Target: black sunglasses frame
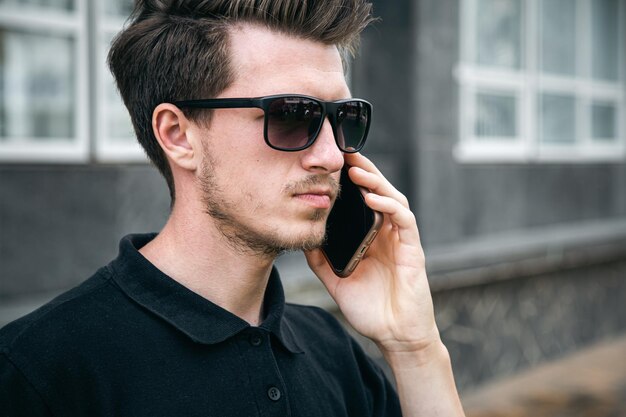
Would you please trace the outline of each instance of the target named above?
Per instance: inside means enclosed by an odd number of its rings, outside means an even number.
[[[258,108],[264,110],[264,139],[267,145],[276,150],[290,152],[301,151],[313,145],[319,134],[323,126],[323,122],[327,116],[331,124],[336,144],[341,151],[347,153],[355,153],[361,150],[364,145],[368,135],[371,123],[372,111],[372,105],[367,100],[352,98],[335,101],[324,101],[315,97],[297,94],[280,94],[270,96],[251,98],[225,98],[203,99],[176,101],[172,103],[180,108],[195,108],[216,109],[239,108]],[[277,99],[282,99],[284,98],[299,98],[309,100],[318,104],[322,110],[321,122],[317,128],[316,132],[309,138],[306,144],[300,147],[294,148],[283,148],[273,145],[270,141],[268,135],[268,128],[269,122],[268,111],[271,103]],[[353,102],[362,103],[368,112],[368,117],[364,133],[357,150],[353,148],[348,150],[344,149],[339,145],[338,136],[338,126],[336,116],[337,111],[343,104]]]

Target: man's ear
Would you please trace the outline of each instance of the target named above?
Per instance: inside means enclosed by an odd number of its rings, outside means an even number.
[[[171,163],[188,170],[195,170],[197,166],[196,158],[198,150],[190,131],[191,124],[180,109],[174,105],[169,103],[161,103],[155,109],[152,116],[152,126],[154,134],[161,147]]]

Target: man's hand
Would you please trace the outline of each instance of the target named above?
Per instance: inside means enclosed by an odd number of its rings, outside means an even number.
[[[346,163],[351,166],[349,176],[355,184],[371,191],[366,197],[366,204],[371,208],[385,215],[383,226],[365,256],[349,278],[340,278],[335,275],[319,249],[306,254],[309,265],[325,286],[350,324],[360,333],[372,339],[384,350],[391,352],[419,351],[440,340],[435,323],[431,297],[425,269],[424,256],[414,215],[409,208],[407,199],[387,181],[370,160],[359,154],[345,154]]]
[[[425,268],[425,261],[415,217],[410,210],[406,197],[393,187],[384,177],[371,161],[359,154],[345,154],[345,162],[351,166],[349,174],[354,183],[371,191],[366,197],[366,204],[371,208],[384,214],[384,223],[375,240],[353,273],[348,278],[340,278],[335,275],[319,249],[305,253],[309,265],[325,286],[347,320],[356,331],[376,342],[394,372],[404,416],[433,415],[461,416],[463,413],[455,386],[447,350],[441,342],[435,321],[432,301]]]

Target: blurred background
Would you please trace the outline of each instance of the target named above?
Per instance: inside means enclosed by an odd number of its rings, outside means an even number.
[[[420,228],[439,327],[451,355],[457,383],[469,416],[626,416],[626,0],[374,0],[374,11],[382,20],[364,31],[360,55],[351,63],[349,78],[353,94],[373,102],[375,119],[366,152],[409,199]],[[167,219],[169,199],[166,186],[134,140],[132,127],[105,64],[108,45],[133,8],[130,0],[0,0],[0,326],[36,307],[87,277],[117,255],[117,242],[124,234],[159,230]],[[297,253],[278,259],[289,301],[319,305],[339,315],[335,306]],[[375,346],[359,338],[371,354],[381,360]]]

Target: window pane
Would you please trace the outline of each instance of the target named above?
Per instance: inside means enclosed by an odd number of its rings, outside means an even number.
[[[517,135],[516,118],[516,99],[514,96],[479,93],[476,98],[476,117],[474,130],[477,137],[493,138],[493,137],[514,139]]]
[[[62,37],[55,34],[37,34],[14,31],[0,31],[0,141],[7,137],[16,138],[74,138],[74,104],[75,78],[74,69],[76,65],[74,53],[74,40],[69,37]]]
[[[614,80],[618,80],[619,66],[619,29],[618,25],[619,19],[619,0],[592,0],[592,42],[593,64],[593,77],[597,79]],[[625,45],[622,42],[622,51]]]
[[[567,95],[542,94],[540,101],[540,127],[540,133],[541,141],[545,143],[574,143],[576,139],[575,116],[576,112],[576,97]]]
[[[24,7],[28,8],[37,7],[57,9],[66,10],[75,10],[75,0],[0,0],[0,7],[4,6],[17,7]]]
[[[577,48],[576,39],[576,2],[571,0],[542,0],[540,3],[540,22],[541,69],[545,72],[567,75],[576,75],[576,52]]]
[[[121,17],[125,18],[130,15],[133,9],[133,0],[107,0],[104,5],[105,5],[105,13],[109,16]]]
[[[606,140],[613,141],[616,137],[616,109],[615,105],[608,103],[592,103],[592,138],[600,140]]]
[[[511,68],[521,68],[521,42],[522,12],[520,0],[478,0],[476,12],[477,44],[477,62],[484,65]]]

